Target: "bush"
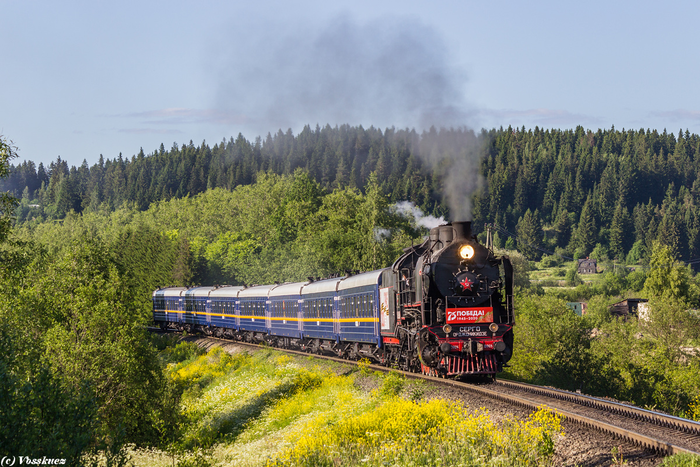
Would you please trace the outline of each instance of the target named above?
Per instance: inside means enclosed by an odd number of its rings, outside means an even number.
[[[179,363],[190,360],[194,358],[205,354],[207,352],[196,344],[192,342],[180,342],[174,347],[166,347],[160,354],[164,361],[168,363]]]
[[[610,310],[611,305],[614,301],[607,297],[603,296],[593,296],[587,303],[587,308],[586,315],[582,318],[589,324],[591,328],[596,328],[601,326],[605,323],[609,322],[613,319]]]
[[[539,264],[541,269],[542,268],[547,268],[556,267],[560,265],[562,260],[561,259],[561,258],[555,255],[545,255],[541,260]]]
[[[596,288],[598,289],[602,289],[602,294],[609,296],[617,296],[622,294],[627,288],[627,282],[622,275],[611,272],[604,273],[603,282]]]
[[[590,254],[589,257],[593,259],[596,259],[599,263],[607,260],[609,255],[608,249],[599,242]]]
[[[696,421],[700,421],[700,396],[697,396],[693,402],[689,404],[689,409],[686,414],[688,419]]]
[[[222,349],[218,347],[213,348],[210,352],[204,354],[195,349],[199,349],[196,345],[188,343],[181,344],[190,344],[176,347],[184,350],[179,351],[179,356],[184,359],[177,364],[173,365],[169,368],[170,376],[174,382],[184,388],[188,386],[197,385],[204,387],[213,381],[229,372],[230,370],[238,367],[246,361],[247,356],[243,355],[233,356],[227,353]],[[198,357],[193,357],[196,352]]]
[[[575,265],[568,269],[566,273],[565,278],[567,285],[574,287],[583,284],[583,282],[580,277],[577,271],[577,266]]]
[[[322,425],[308,424],[301,437],[296,434],[290,446],[269,462],[268,466],[315,465],[351,465],[373,466],[396,465],[450,465],[471,466],[484,465],[484,459],[498,459],[498,465],[512,465],[531,466],[548,464],[554,452],[554,437],[561,433],[561,417],[547,409],[541,408],[524,421],[507,418],[499,426],[492,422],[485,410],[470,414],[458,404],[442,400],[433,400],[426,402],[415,402],[392,398],[375,409],[340,420],[336,424]]]
[[[390,372],[392,373],[387,373],[383,376],[383,380],[380,392],[381,396],[387,397],[398,396],[402,391],[405,384],[405,379],[401,374]]]
[[[519,287],[530,287],[530,281],[529,276],[530,268],[530,264],[523,254],[515,250],[504,250],[495,250],[495,254],[508,256],[513,266],[514,286]]]
[[[665,457],[661,465],[663,467],[700,467],[700,456],[689,454],[676,454],[676,455]]]
[[[646,249],[644,245],[643,241],[639,240],[634,243],[634,244],[628,253],[626,259],[627,264],[639,264],[641,260],[645,259],[646,253]]]
[[[62,381],[46,365],[39,363],[26,374],[22,370],[15,348],[13,332],[0,322],[0,451],[5,455],[17,456],[31,454],[35,457],[45,456],[66,458],[70,464],[81,465],[80,459],[93,448],[92,443],[98,428],[96,421],[97,409],[92,388],[85,384],[80,384],[77,388],[65,387]]]
[[[643,290],[646,279],[646,272],[641,269],[636,269],[628,274],[626,279],[627,283],[628,289],[634,291],[639,292]]]

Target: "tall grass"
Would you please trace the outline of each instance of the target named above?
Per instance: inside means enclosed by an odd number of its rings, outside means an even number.
[[[553,437],[561,432],[560,417],[546,409],[540,409],[524,421],[510,418],[499,424],[495,424],[484,409],[472,414],[460,404],[437,399],[417,402],[396,398],[382,401],[375,410],[354,415],[337,423],[331,423],[319,418],[309,421],[303,428],[303,435],[269,462],[270,466],[314,465],[319,466],[352,465],[377,466],[393,465],[412,466],[460,466],[509,465],[532,466],[549,464],[554,451]]]
[[[133,456],[136,465],[174,465],[298,466],[473,465],[549,465],[553,456],[555,438],[561,434],[560,417],[544,408],[524,420],[510,418],[496,424],[485,410],[472,411],[458,402],[422,399],[423,389],[394,374],[375,376],[366,371],[343,376],[336,374],[333,367],[315,367],[273,351],[259,352],[253,355],[241,353],[232,356],[216,348],[204,355],[182,349],[177,352],[180,362],[169,365],[168,374],[183,390],[181,402],[182,418],[180,436],[166,451],[134,451]],[[356,382],[369,377],[379,378],[376,391],[366,392]]]

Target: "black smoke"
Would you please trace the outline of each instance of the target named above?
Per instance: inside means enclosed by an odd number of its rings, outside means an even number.
[[[289,128],[298,132],[305,124],[355,125],[408,128],[423,132],[424,138],[417,151],[424,161],[440,172],[444,181],[444,192],[453,220],[471,220],[471,194],[482,183],[478,176],[478,137],[468,128],[471,115],[466,99],[466,75],[457,67],[438,31],[416,20],[387,18],[361,24],[344,14],[319,29],[311,25],[295,26],[266,23],[241,23],[233,26],[220,50],[217,107],[224,112],[236,116],[241,125],[259,135]]]
[[[340,124],[425,129],[433,125],[440,127],[468,125],[469,115],[464,97],[466,80],[465,74],[453,65],[446,45],[436,30],[415,20],[405,19],[382,19],[361,24],[344,14],[320,29],[311,25],[296,26],[251,23],[234,25],[220,49],[217,108],[244,118],[245,126],[260,134],[287,128],[299,131],[304,124]]]

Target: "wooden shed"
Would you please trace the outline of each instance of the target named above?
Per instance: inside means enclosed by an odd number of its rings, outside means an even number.
[[[623,316],[636,315],[638,312],[638,308],[640,303],[645,303],[649,300],[645,299],[633,298],[628,298],[612,305],[610,309],[611,314],[615,316]]]

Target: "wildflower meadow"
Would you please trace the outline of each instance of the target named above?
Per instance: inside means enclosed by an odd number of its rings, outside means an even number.
[[[354,371],[340,365],[287,356],[272,349],[253,353],[239,352],[231,355],[217,347],[205,353],[189,342],[164,350],[164,358],[174,360],[168,365],[167,374],[180,393],[180,418],[178,434],[167,449],[135,449],[130,452],[134,465],[187,466],[384,466],[388,465],[417,466],[549,465],[553,456],[555,438],[563,435],[560,416],[546,409],[540,409],[525,420],[513,418],[495,424],[485,409],[466,407],[458,401],[424,398],[420,383],[410,382],[394,374],[374,374],[365,365]],[[376,389],[368,391],[358,384],[358,378],[376,379]]]
[[[544,466],[552,465],[557,437],[564,436],[561,416],[546,408],[540,408],[525,419],[510,417],[495,423],[486,409],[465,406],[462,402],[425,397],[425,382],[409,381],[394,373],[383,374],[372,372],[365,361],[353,370],[344,365],[300,357],[292,357],[273,350],[229,354],[218,347],[206,353],[191,342],[164,349],[161,355],[168,362],[167,374],[180,395],[180,417],[178,434],[165,449],[132,449],[130,453],[133,465],[194,467],[223,466],[259,467],[326,466]],[[696,465],[680,459],[681,463],[667,463],[671,466]]]

